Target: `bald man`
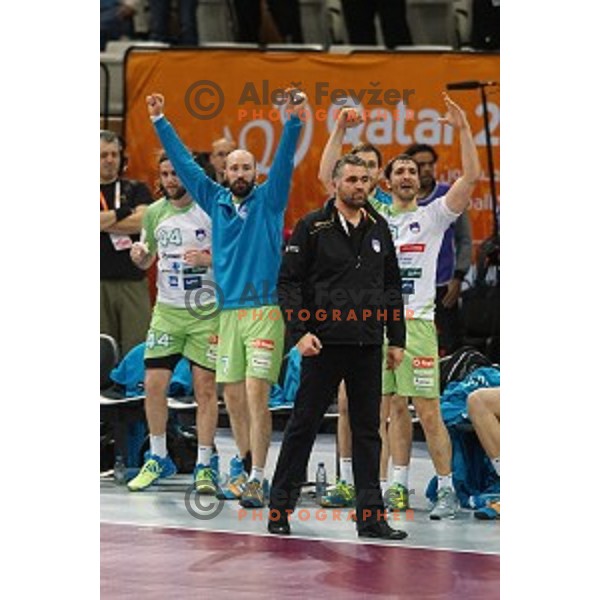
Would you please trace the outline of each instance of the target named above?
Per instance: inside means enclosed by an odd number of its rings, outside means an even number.
[[[292,175],[294,155],[302,124],[300,117],[306,102],[306,95],[290,90],[286,111],[289,115],[266,182],[256,186],[256,160],[247,150],[235,150],[226,156],[225,175],[229,187],[225,188],[211,180],[191,156],[164,115],[164,98],[158,93],[147,97],[148,110],[160,140],[182,182],[192,197],[211,218],[213,225],[213,266],[221,303],[218,352],[217,357],[217,382],[223,383],[225,398],[235,439],[242,457],[250,449],[252,460],[250,474],[242,471],[230,482],[228,491],[239,498],[244,508],[259,508],[264,506],[268,488],[264,473],[272,427],[268,401],[271,385],[278,380],[283,351],[284,324],[276,293],[277,278],[280,266],[284,214],[287,206]],[[198,307],[198,317],[202,319],[202,307]]]

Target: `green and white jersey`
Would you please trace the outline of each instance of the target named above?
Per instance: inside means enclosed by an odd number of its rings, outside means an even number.
[[[149,206],[145,213],[142,228],[141,241],[146,243],[150,252],[157,254],[157,301],[164,304],[182,308],[186,307],[186,296],[188,296],[188,305],[200,304],[204,305],[214,302],[214,279],[212,268],[191,266],[184,261],[184,254],[187,250],[194,249],[211,252],[212,226],[210,217],[194,201],[182,208],[175,208],[167,198],[162,198]],[[194,294],[193,290],[199,290],[203,290]]]
[[[412,210],[403,210],[393,205],[386,205],[374,199],[369,200],[373,206],[388,222],[395,248],[402,279],[402,289],[406,319],[434,320],[437,260],[444,234],[448,227],[459,215],[452,212],[447,206],[445,195],[424,206],[420,206]]]

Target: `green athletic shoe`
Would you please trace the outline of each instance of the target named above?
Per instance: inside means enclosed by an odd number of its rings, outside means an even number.
[[[172,476],[177,472],[177,468],[169,456],[162,458],[147,451],[144,456],[145,462],[136,477],[129,481],[127,486],[130,491],[140,491],[146,489],[160,479]]]
[[[336,484],[327,489],[326,494],[321,498],[320,503],[321,506],[327,508],[345,508],[354,506],[356,498],[356,494],[354,486],[342,480],[338,480]]]
[[[205,495],[216,496],[218,491],[218,485],[215,477],[215,473],[211,467],[198,464],[195,468],[194,473],[194,483],[197,494]]]
[[[402,512],[407,510],[410,508],[409,503],[409,490],[403,485],[399,483],[395,483],[390,486],[384,497],[385,503],[388,508],[394,512]]]

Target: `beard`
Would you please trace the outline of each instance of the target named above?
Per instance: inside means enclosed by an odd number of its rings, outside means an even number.
[[[354,194],[348,195],[340,195],[340,199],[347,207],[355,209],[361,208],[365,206],[367,199],[367,192],[355,192]]]
[[[249,182],[245,180],[239,179],[232,182],[229,186],[229,188],[234,195],[239,198],[244,198],[249,195],[254,186],[255,180],[253,179]]]
[[[404,202],[411,202],[416,196],[419,190],[412,188],[405,188],[398,186],[392,190],[400,200]]]
[[[167,194],[170,200],[178,200],[182,198],[186,193],[186,189],[182,186],[178,186],[173,192],[168,192]]]

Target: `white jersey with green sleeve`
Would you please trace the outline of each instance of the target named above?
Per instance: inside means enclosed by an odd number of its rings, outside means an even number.
[[[450,224],[460,216],[449,209],[446,202],[446,197],[442,196],[425,206],[420,206],[412,210],[403,210],[393,205],[387,205],[373,199],[369,200],[373,206],[388,222],[395,248],[402,279],[402,289],[406,319],[434,320],[437,259],[444,234]]]
[[[157,302],[179,308],[186,308],[186,296],[203,287],[201,298],[192,301],[207,304],[214,302],[213,284],[214,280],[212,268],[191,266],[184,261],[184,251],[195,249],[211,252],[212,226],[210,217],[194,201],[182,208],[177,208],[165,197],[149,206],[144,215],[141,240],[146,243],[150,252],[157,255]],[[206,280],[211,282],[205,287]]]

